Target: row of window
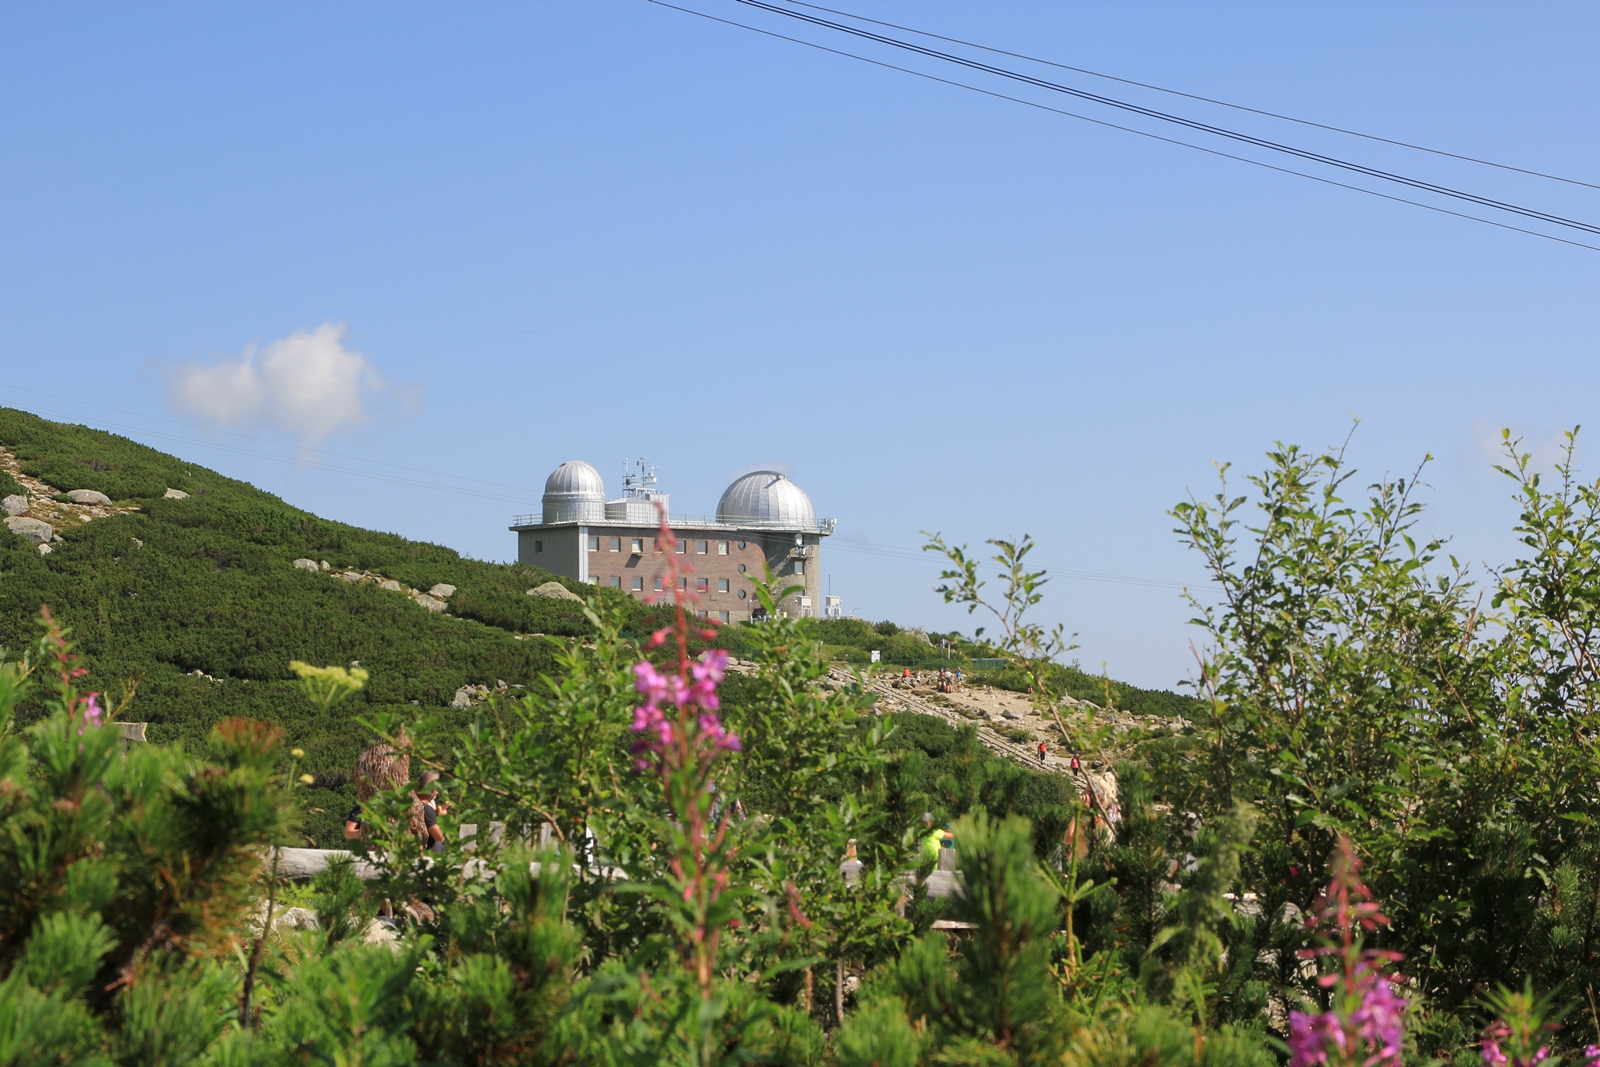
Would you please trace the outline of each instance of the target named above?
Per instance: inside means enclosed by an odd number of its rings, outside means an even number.
[[[644,580],[642,576],[631,577],[631,590],[643,592],[644,588]],[[699,577],[696,581],[696,591],[701,592],[710,592],[709,579]],[[730,580],[725,578],[717,579],[717,592],[724,593],[730,592]],[[623,577],[613,576],[607,580],[610,587],[619,589],[623,587]],[[659,592],[664,590],[664,579],[657,576],[654,580],[654,590]],[[678,588],[687,591],[687,577],[679,577]],[[747,593],[741,589],[738,593],[739,599],[746,599]]]
[[[695,540],[695,541],[677,541],[677,554],[689,554],[691,544],[694,554],[713,554],[725,556],[730,554],[730,541]],[[602,538],[598,536],[591,536],[586,539],[588,551],[600,551],[602,539],[606,542],[606,550],[612,552],[622,552],[624,538],[616,537]],[[630,554],[641,555],[645,550],[645,538],[628,538]],[[542,542],[535,540],[535,552],[542,552]],[[747,541],[737,541],[737,547],[742,550],[747,546]]]

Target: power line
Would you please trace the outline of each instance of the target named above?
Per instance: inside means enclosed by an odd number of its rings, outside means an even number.
[[[1039,78],[1016,71],[826,19],[759,0],[735,0],[742,5],[992,75],[1201,132],[1400,185],[1600,236],[1600,226],[1410,177],[1304,149]]]
[[[1013,96],[765,29],[660,0],[646,0],[654,5],[864,63],[1058,115],[1264,169],[1469,221],[1587,250],[1600,251],[1600,245],[1594,245],[1466,213],[1238,155],[1058,108],[1032,100]]]
[[[1593,189],[1600,189],[1600,185],[1534,170],[1504,164],[1331,125],[1173,89],[964,40],[797,0],[785,0],[787,3],[959,45],[1162,93],[1332,132],[1503,170]]]

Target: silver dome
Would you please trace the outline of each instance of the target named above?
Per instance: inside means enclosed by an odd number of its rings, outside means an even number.
[[[724,492],[717,509],[717,521],[731,525],[783,529],[811,529],[816,527],[815,511],[807,494],[780,472],[758,471],[739,478]]]
[[[548,477],[542,501],[544,522],[600,522],[605,520],[605,491],[602,477],[594,467],[582,461],[572,460],[562,464]]]

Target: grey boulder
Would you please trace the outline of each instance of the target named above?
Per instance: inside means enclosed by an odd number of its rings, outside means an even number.
[[[429,611],[435,613],[444,611],[447,606],[445,602],[425,594],[415,598],[415,602]]]
[[[13,533],[27,538],[37,544],[44,544],[49,542],[54,534],[52,525],[37,519],[22,517],[10,516],[5,519],[5,523]]]
[[[17,495],[9,495],[0,501],[0,510],[9,516],[17,516],[25,514],[29,508],[29,502],[27,496]]]
[[[169,499],[186,499],[190,496],[187,492],[173,488],[167,488],[164,494],[164,498]]]
[[[297,568],[315,572],[319,570],[317,562],[306,558],[301,558],[293,561],[293,566]]]
[[[581,602],[582,598],[575,594],[557,581],[550,581],[527,591],[526,595],[568,600]]]
[[[97,505],[108,506],[113,503],[108,496],[98,491],[83,489],[68,491],[67,496],[71,503],[82,505]]]
[[[442,600],[446,600],[455,594],[457,587],[444,583],[438,583],[428,591],[428,595]]]
[[[390,591],[400,591],[402,587],[399,582],[392,579],[379,582],[379,588]]]

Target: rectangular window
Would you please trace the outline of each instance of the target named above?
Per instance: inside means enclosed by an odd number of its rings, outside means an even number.
[[[717,544],[717,554],[720,555],[725,556],[729,554],[729,542],[725,541],[719,541]]]
[[[730,580],[726,578],[718,579],[718,592],[725,593],[730,592]]]
[[[726,624],[731,622],[731,615],[729,611],[721,611],[717,613],[720,622]]]
[[[687,577],[680,577],[678,580],[678,590],[687,590]]]
[[[635,555],[642,555],[644,550],[644,542],[642,538],[635,538],[631,540],[631,553]]]
[[[621,588],[622,580],[620,576],[614,576],[609,579],[609,585],[614,588]]]
[[[793,566],[793,573],[799,575],[805,575],[805,560],[795,560]]]
[[[537,555],[543,552],[542,540],[534,540],[534,550]]]
[[[642,577],[635,576],[632,580],[632,589],[636,591],[643,591],[644,585],[644,581]]]
[[[687,542],[680,540],[676,542],[676,550],[677,554],[685,554],[687,549]]]
[[[599,551],[599,538],[596,536],[591,536],[587,538],[587,546],[589,551]]]
[[[709,589],[709,580],[706,578],[697,578],[697,591],[704,592]]]
[[[663,591],[664,587],[664,581],[663,577],[657,576],[654,581],[654,591]]]
[[[708,554],[708,541],[704,540],[699,540],[696,544],[696,548],[697,554]]]
[[[598,577],[594,576],[590,576],[584,580],[586,584],[594,585],[598,585]]]
[[[609,538],[608,549],[612,552],[619,552],[621,548],[621,538],[617,537]]]

